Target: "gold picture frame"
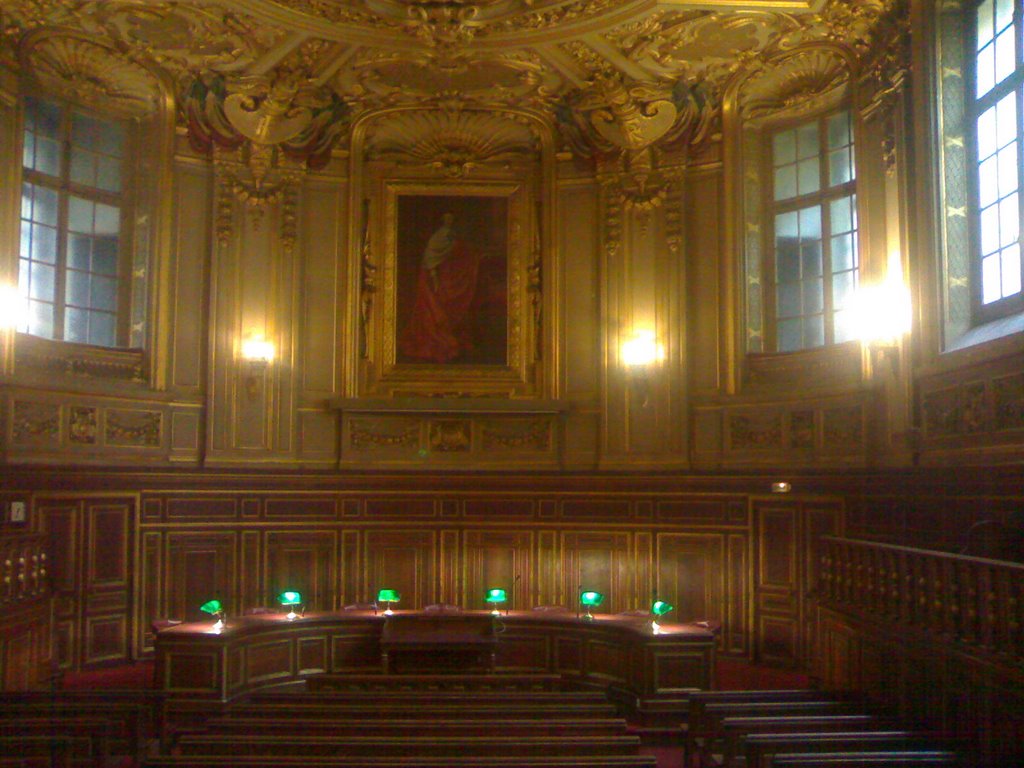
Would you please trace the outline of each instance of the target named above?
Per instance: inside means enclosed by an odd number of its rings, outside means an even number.
[[[535,397],[531,377],[537,320],[531,309],[540,302],[529,276],[537,273],[540,254],[534,246],[536,229],[525,185],[512,181],[468,183],[385,182],[377,240],[383,244],[378,283],[379,308],[368,384],[372,394],[390,396]]]

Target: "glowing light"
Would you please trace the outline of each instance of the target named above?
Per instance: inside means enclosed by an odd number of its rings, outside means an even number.
[[[658,343],[654,332],[650,330],[639,330],[634,333],[633,337],[622,344],[621,353],[622,362],[628,366],[645,366],[663,360],[665,355],[663,345]]]
[[[243,359],[252,362],[259,362],[268,363],[272,362],[275,356],[275,349],[273,343],[260,337],[252,337],[243,341],[241,347],[241,355]]]
[[[909,290],[895,270],[890,270],[889,275],[884,282],[871,286],[861,286],[853,297],[849,308],[839,320],[847,324],[848,335],[867,344],[896,344],[902,336],[910,331],[912,320],[912,304]]]

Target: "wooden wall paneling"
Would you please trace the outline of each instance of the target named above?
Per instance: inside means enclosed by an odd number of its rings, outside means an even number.
[[[725,536],[726,555],[725,578],[725,604],[722,616],[723,624],[719,647],[723,652],[749,657],[752,651],[751,634],[751,622],[752,602],[750,598],[752,590],[752,577],[750,567],[750,537],[745,533],[730,533]]]
[[[365,585],[360,577],[362,572],[359,543],[360,539],[359,532],[354,530],[343,530],[340,534],[340,552],[339,559],[340,583],[338,599],[340,608],[345,605],[358,603],[373,602],[375,595],[370,593],[369,587]]]
[[[131,576],[133,568],[133,535],[135,500],[87,500],[83,510],[86,517],[86,537],[84,551],[86,563],[83,587],[85,595],[83,620],[84,624],[83,664],[128,660],[129,656],[132,599],[131,588]]]
[[[265,586],[271,570],[262,565],[261,532],[253,530],[242,530],[240,534],[239,590],[239,609],[244,612],[248,609],[273,606],[272,597],[274,593],[271,586]]]
[[[302,594],[307,610],[313,611],[328,610],[334,605],[336,578],[334,564],[334,554],[336,547],[336,532],[329,530],[312,531],[267,531],[266,536],[267,559],[265,592],[259,604],[277,609],[276,596],[285,590],[296,590]]]
[[[165,580],[168,614],[186,621],[212,621],[211,617],[199,611],[199,606],[209,599],[220,599],[228,615],[238,615],[241,611],[235,587],[238,583],[236,571],[236,550],[237,534],[233,531],[180,532],[172,531],[167,534],[167,576]]]
[[[365,582],[370,597],[375,597],[380,588],[398,589],[402,597],[401,604],[395,607],[403,609],[418,609],[437,600],[434,591],[436,583],[435,544],[435,532],[431,530],[371,530],[364,533],[366,572]]]
[[[590,532],[562,532],[563,565],[562,578],[562,592],[570,598],[569,606],[575,608],[578,604],[580,590],[594,590],[605,594],[605,602],[594,611],[598,613],[615,613],[629,608],[628,603],[633,593],[632,584],[630,537],[627,533],[594,531]]]
[[[179,618],[167,614],[164,584],[164,575],[163,548],[164,534],[160,531],[144,531],[139,538],[138,550],[137,585],[138,605],[136,612],[138,629],[136,633],[137,641],[136,655],[147,654],[153,652],[153,642],[152,623],[156,620]]]
[[[537,554],[535,566],[536,572],[536,590],[532,602],[532,606],[551,605],[563,605],[571,608],[575,606],[576,596],[572,594],[565,594],[562,590],[562,583],[559,577],[561,560],[561,555],[558,546],[557,532],[549,530],[540,530],[537,534]]]
[[[654,559],[654,546],[652,533],[648,531],[637,531],[634,535],[635,550],[633,559],[634,581],[634,591],[629,609],[633,608],[640,609],[649,608],[654,599],[662,599],[659,591],[660,585],[652,575],[652,570]]]
[[[51,566],[50,573],[54,599],[54,646],[57,666],[61,669],[70,669],[74,667],[80,646],[80,634],[79,617],[82,597],[81,582],[81,572],[83,565],[81,554],[81,509],[83,502],[70,500],[48,500],[37,502],[36,507],[48,538]]]
[[[463,532],[464,592],[462,603],[468,609],[488,609],[492,607],[484,602],[485,590],[494,587],[505,588],[508,592],[507,608],[511,610],[529,609],[533,606],[530,597],[533,593],[531,570],[533,542],[534,537],[532,531],[510,530],[471,530]]]
[[[800,570],[798,562],[799,548],[799,507],[797,503],[766,502],[755,503],[756,553],[755,613],[757,618],[758,654],[762,661],[793,664],[799,657],[800,651]]]
[[[47,597],[9,606],[5,611],[3,625],[0,629],[0,691],[16,691],[42,688],[47,685],[52,663],[52,600]]]
[[[725,595],[725,537],[720,533],[661,533],[657,535],[658,596],[676,605],[676,614],[670,618],[675,621],[714,620],[725,621],[724,611],[727,605]]]
[[[462,601],[463,591],[462,574],[459,565],[461,557],[460,549],[459,532],[455,530],[441,530],[439,534],[438,573],[437,601],[441,603],[465,605]]]

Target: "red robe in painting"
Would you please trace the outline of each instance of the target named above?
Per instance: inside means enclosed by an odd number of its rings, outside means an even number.
[[[436,267],[436,291],[427,268],[421,267],[418,276],[415,302],[408,320],[399,340],[399,350],[405,356],[429,363],[447,363],[472,350],[474,333],[473,322],[479,265],[479,256],[461,240],[456,240],[452,247],[451,255]]]

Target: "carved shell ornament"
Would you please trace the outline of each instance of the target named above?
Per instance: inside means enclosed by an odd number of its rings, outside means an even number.
[[[271,145],[283,143],[297,136],[313,122],[313,111],[308,107],[295,102],[302,84],[301,79],[291,73],[282,73],[273,80],[263,77],[244,78],[236,81],[231,88],[236,92],[231,93],[224,99],[223,110],[228,121],[241,135],[258,144]]]

